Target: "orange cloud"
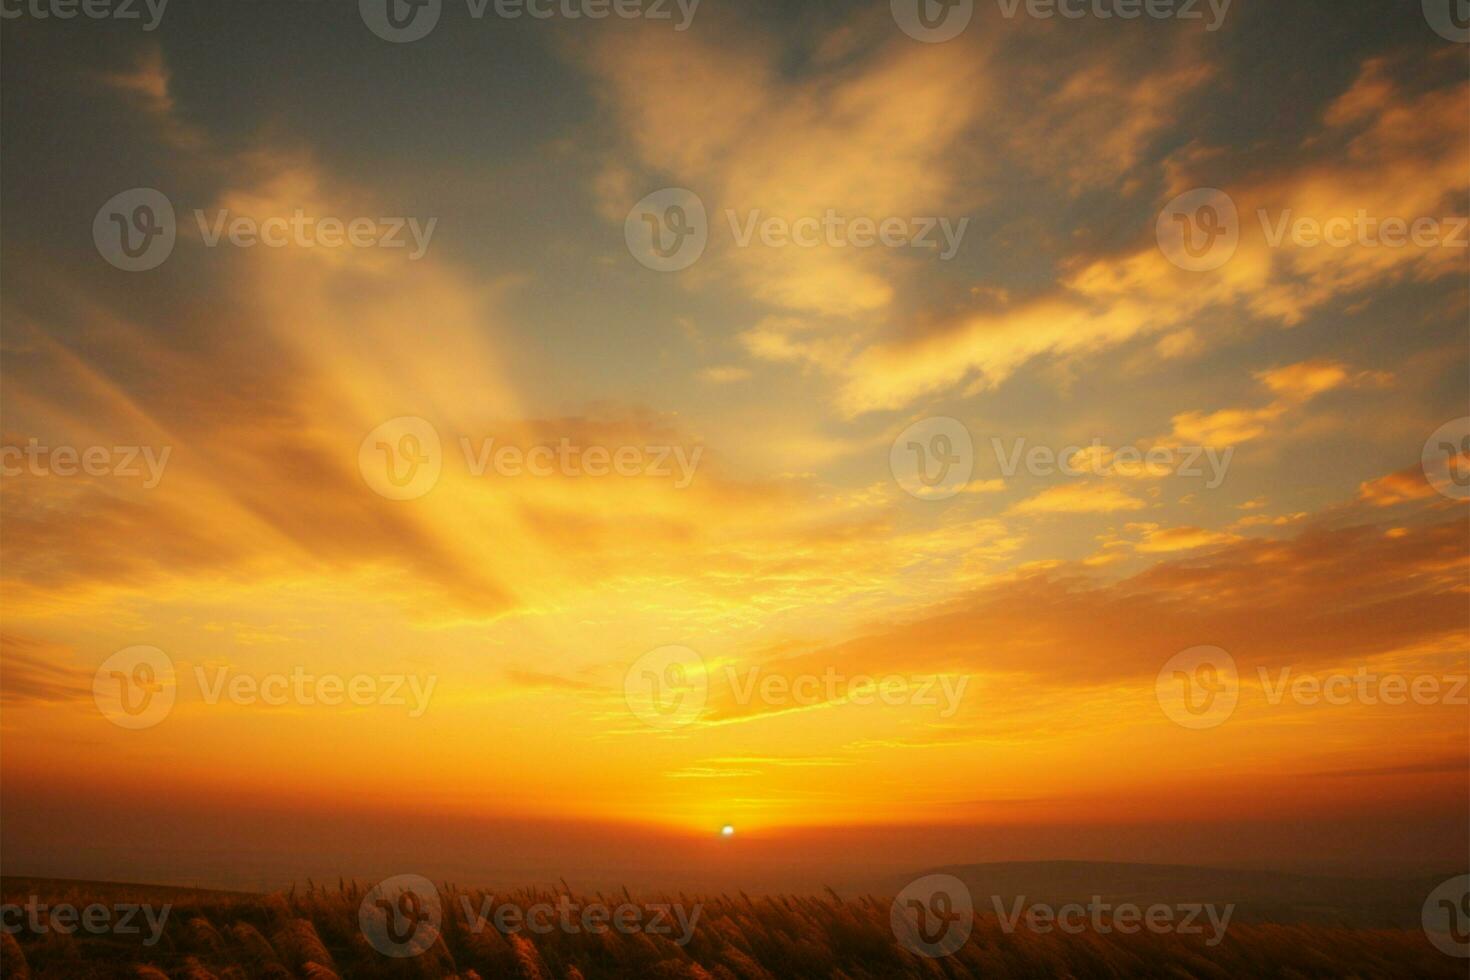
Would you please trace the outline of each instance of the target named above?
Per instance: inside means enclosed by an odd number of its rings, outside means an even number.
[[[1098,484],[1077,482],[1050,487],[1034,496],[1018,503],[1010,509],[1011,513],[1023,515],[1077,513],[1108,513],[1143,509],[1147,504],[1130,495],[1113,483]]]
[[[922,51],[895,42],[860,60],[815,68],[814,77],[796,82],[780,76],[773,47],[733,27],[717,44],[652,30],[605,31],[591,47],[588,61],[607,84],[605,99],[647,168],[670,174],[702,197],[709,213],[711,248],[754,295],[784,310],[815,314],[855,315],[886,308],[893,296],[897,268],[876,249],[735,247],[731,221],[743,228],[752,213],[792,221],[833,212],[853,219],[951,214],[956,170],[948,152],[973,119],[987,89],[980,61],[960,45]],[[690,272],[698,280],[708,260]]]
[[[1422,467],[1416,466],[1364,482],[1360,486],[1358,496],[1360,500],[1377,507],[1386,507],[1409,501],[1432,497],[1435,493],[1433,486],[1426,480]]]
[[[1224,409],[1209,413],[1194,411],[1179,414],[1173,417],[1173,431],[1168,438],[1178,444],[1221,447],[1236,445],[1261,437],[1288,412],[1295,409],[1321,394],[1339,387],[1386,384],[1389,377],[1380,372],[1352,372],[1339,362],[1325,360],[1312,360],[1259,372],[1254,376],[1278,398],[1264,407],[1252,409]]]
[[[951,315],[924,336],[881,339],[857,352],[848,364],[837,404],[847,414],[896,409],[920,397],[970,380],[970,392],[993,388],[1035,357],[1076,358],[1118,346],[1140,335],[1166,334],[1166,343],[1190,349],[1196,341],[1186,334],[1201,318],[1220,312],[1291,326],[1332,299],[1404,279],[1426,282],[1456,274],[1463,265],[1464,250],[1453,247],[1295,247],[1271,247],[1255,212],[1302,214],[1323,221],[1365,212],[1377,219],[1453,216],[1452,202],[1465,191],[1470,170],[1470,126],[1463,113],[1470,84],[1411,93],[1389,79],[1382,61],[1369,61],[1358,83],[1343,97],[1354,110],[1329,109],[1313,142],[1347,142],[1342,153],[1315,154],[1304,148],[1301,159],[1285,161],[1279,174],[1225,187],[1240,211],[1241,244],[1228,263],[1206,274],[1176,269],[1155,245],[1151,226],[1143,243],[1121,256],[1069,256],[1060,262],[1067,271],[1055,289],[1005,302],[991,311]],[[1169,195],[1214,181],[1206,167],[1213,156],[1196,146],[1183,151],[1171,162]],[[1258,423],[1223,418],[1232,432],[1252,431]],[[1363,85],[1389,88],[1371,99],[1359,94]]]

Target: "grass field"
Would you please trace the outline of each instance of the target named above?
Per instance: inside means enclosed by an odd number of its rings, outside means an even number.
[[[898,978],[1143,978],[1465,977],[1465,963],[1437,951],[1418,930],[1374,930],[1302,925],[1232,924],[1219,945],[1207,946],[1205,937],[1162,934],[1006,932],[995,915],[977,914],[969,940],[951,956],[931,960],[903,949],[890,927],[890,902],[882,898],[682,896],[649,899],[700,911],[686,944],[644,931],[503,931],[472,913],[490,902],[526,907],[557,902],[565,893],[535,890],[495,895],[440,885],[442,928],[422,954],[397,960],[375,950],[358,923],[366,889],[350,882],[267,895],[9,878],[0,887],[6,903],[24,904],[33,894],[49,906],[143,903],[169,911],[151,946],[146,927],[131,935],[27,929],[3,935],[3,974],[7,979],[79,977],[191,978],[469,977],[529,980],[785,980],[894,980]],[[577,903],[631,904],[633,896],[580,896]]]

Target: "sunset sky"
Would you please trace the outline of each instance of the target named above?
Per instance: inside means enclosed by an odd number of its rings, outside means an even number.
[[[342,853],[308,871],[378,871],[377,827],[418,827],[394,847],[451,871],[457,842],[473,839],[478,869],[633,871],[642,853],[730,870],[742,853],[836,868],[864,853],[895,868],[962,860],[1069,857],[1409,871],[1464,868],[1470,815],[1470,570],[1466,499],[1425,480],[1426,439],[1469,413],[1470,48],[1436,34],[1415,2],[1234,3],[1217,31],[1198,21],[1010,18],[986,0],[956,38],[927,44],[901,31],[887,3],[701,4],[685,31],[673,20],[476,19],[450,1],[432,34],[407,44],[375,37],[351,3],[232,3],[170,6],[155,31],[128,22],[5,20],[0,65],[4,446],[139,447],[168,455],[158,477],[8,469],[0,484],[2,854],[7,872],[227,883],[251,879],[257,856],[330,838]],[[194,211],[263,220],[294,215],[434,220],[425,248],[209,245]],[[967,220],[956,250],[738,242],[749,214],[790,219],[826,215]],[[196,678],[293,672],[433,682],[425,705],[209,702]],[[469,444],[667,448],[671,475],[474,474]],[[178,213],[173,253],[147,272],[116,269],[93,243],[99,208],[131,188],[156,188]],[[176,670],[173,710],[151,728],[126,729],[99,710],[93,680],[108,657],[139,645],[163,650]],[[624,238],[636,203],[664,187],[695,194],[707,211],[705,252],[682,271],[649,269]],[[1237,251],[1216,269],[1181,269],[1155,233],[1168,202],[1195,188],[1218,188],[1239,209]],[[1228,652],[1239,673],[1238,704],[1222,723],[1194,729],[1171,720],[1158,692],[1171,657],[1203,645]],[[648,725],[625,696],[642,656],[673,645],[703,658],[704,708],[686,724]],[[410,500],[374,492],[374,432],[397,418],[424,419],[441,441],[438,482]],[[1397,246],[1269,241],[1284,212],[1321,221],[1363,212],[1380,220],[1434,218],[1446,241]],[[972,437],[971,472],[951,493],[909,493],[901,432],[952,418]],[[1331,704],[1269,696],[1283,669],[1292,677],[1371,674],[1442,680],[1439,699]],[[893,704],[741,696],[747,677],[904,677],[913,696]],[[1080,475],[1006,467],[1017,446],[1085,449]],[[1202,476],[1118,464],[1123,448],[1197,449]]]

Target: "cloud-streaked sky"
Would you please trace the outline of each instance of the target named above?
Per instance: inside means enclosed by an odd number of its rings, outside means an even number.
[[[1469,412],[1470,48],[1434,33],[1415,3],[1235,3],[1217,32],[1190,21],[1008,18],[987,2],[953,41],[922,44],[898,29],[887,4],[730,5],[704,0],[686,31],[660,21],[475,20],[453,2],[426,39],[395,45],[370,33],[351,4],[179,4],[153,32],[125,23],[8,19],[3,37],[3,445],[168,448],[160,477],[17,472],[0,482],[6,853],[14,869],[46,873],[95,812],[134,813],[177,800],[195,840],[229,801],[349,823],[408,813],[460,820],[634,824],[695,837],[730,823],[756,838],[871,829],[896,861],[970,858],[964,849],[904,848],[914,826],[993,829],[1012,854],[1359,865],[1351,834],[1303,843],[1300,826],[1377,825],[1387,839],[1470,817],[1470,712],[1463,701],[1308,703],[1271,697],[1280,674],[1465,678],[1470,648],[1465,502],[1432,488],[1420,464],[1430,434]],[[435,679],[427,708],[208,703],[195,677],[296,671]],[[194,211],[265,221],[294,215],[434,220],[426,248],[212,246]],[[737,226],[753,213],[789,221],[826,214],[966,223],[952,259],[923,248],[741,245]],[[93,217],[113,195],[142,186],[163,192],[179,216],[173,254],[146,273],[114,269],[93,246]],[[162,649],[178,670],[177,702],[163,723],[137,732],[112,724],[93,700],[93,675],[116,650]],[[707,248],[689,269],[657,273],[630,255],[624,221],[640,198],[668,186],[695,194],[707,210]],[[475,474],[473,451],[494,446],[668,447],[673,476]],[[1155,681],[1176,653],[1204,645],[1228,651],[1239,673],[1239,703],[1224,724],[1194,731],[1162,711]],[[641,656],[668,645],[695,650],[708,668],[706,706],[689,724],[660,729],[628,710],[624,677]],[[365,480],[359,450],[379,425],[423,418],[442,441],[442,474],[426,496],[388,500]],[[1164,207],[1194,188],[1218,188],[1238,209],[1239,246],[1218,269],[1181,269],[1155,234]],[[893,470],[895,439],[932,418],[956,419],[973,440],[964,492],[914,496]],[[1349,219],[1360,213],[1459,230],[1459,244],[1272,244],[1281,215]],[[765,678],[894,676],[957,700],[863,704],[847,689],[798,702],[741,695],[751,671]],[[1414,833],[1414,844],[1373,856],[1403,868],[1464,864],[1464,835]],[[1108,843],[1154,823],[1212,828],[1233,846],[1215,853],[1184,833],[1153,856]],[[1023,460],[1079,446],[1076,475]],[[575,863],[595,866],[598,838],[577,833]],[[1041,829],[1077,826],[1076,846]]]

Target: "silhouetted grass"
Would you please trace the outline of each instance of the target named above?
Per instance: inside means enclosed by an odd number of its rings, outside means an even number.
[[[4,900],[21,903],[33,892],[49,904],[131,901],[173,905],[161,938],[154,947],[143,946],[143,937],[30,931],[0,938],[0,973],[8,980],[28,978],[332,978],[466,978],[532,980],[943,980],[947,978],[1149,978],[1225,980],[1244,978],[1464,978],[1465,962],[1441,954],[1417,930],[1366,930],[1304,925],[1232,924],[1220,945],[1209,948],[1204,935],[1004,932],[994,915],[977,915],[970,940],[951,957],[929,960],[902,949],[891,932],[887,900],[825,897],[668,896],[649,900],[703,907],[691,941],[683,947],[664,936],[643,933],[499,932],[492,921],[474,929],[462,900],[478,911],[487,892],[441,886],[444,925],[436,945],[416,957],[395,960],[374,950],[359,930],[358,913],[365,889],[353,882],[265,896],[51,882],[49,888],[8,880]],[[554,904],[563,892],[527,889],[493,895],[496,905]],[[629,900],[621,896],[571,896],[580,906],[595,900],[611,907]]]

